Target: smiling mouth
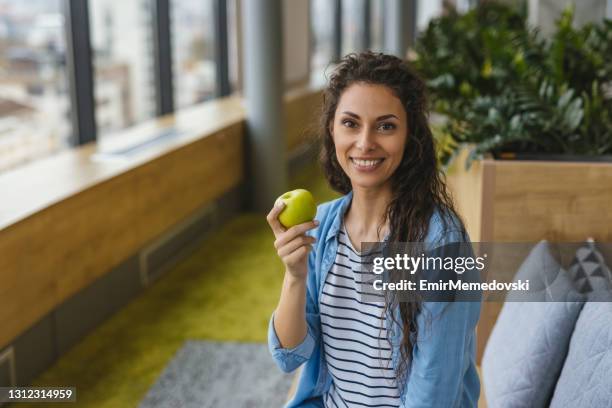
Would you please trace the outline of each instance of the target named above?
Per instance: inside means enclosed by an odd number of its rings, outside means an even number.
[[[371,170],[377,168],[384,160],[383,158],[377,159],[364,159],[350,158],[351,162],[359,169],[367,170]]]

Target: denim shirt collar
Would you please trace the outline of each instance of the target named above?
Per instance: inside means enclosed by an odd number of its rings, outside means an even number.
[[[343,219],[345,214],[352,199],[353,193],[351,190],[348,194],[341,198],[341,202],[336,214],[330,227],[327,232],[326,241],[332,238],[337,236],[339,230]]]

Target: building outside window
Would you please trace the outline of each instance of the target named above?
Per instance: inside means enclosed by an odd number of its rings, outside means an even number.
[[[311,0],[310,18],[311,24],[311,70],[315,72],[325,69],[333,57],[334,37],[334,1],[328,0]]]
[[[61,0],[0,0],[0,172],[12,169],[29,161],[46,156],[70,146],[71,126],[69,116],[70,102],[66,69],[66,44]]]
[[[363,40],[364,36],[363,29],[365,0],[342,0],[342,56],[352,52],[361,52],[365,47]]]
[[[174,0],[170,2],[171,12],[173,71],[174,98],[176,110],[185,107],[213,98],[215,92],[216,68],[215,57],[213,0]]]
[[[370,11],[371,21],[370,25],[371,29],[370,40],[370,50],[378,52],[384,52],[384,14],[385,0],[370,0]]]
[[[461,13],[465,13],[476,6],[477,4],[477,0],[456,0],[456,5],[457,11]]]
[[[237,92],[241,91],[241,77],[242,73],[241,68],[241,35],[241,21],[240,17],[241,13],[239,0],[227,0],[227,13],[228,57],[228,66],[231,92]]]
[[[96,120],[99,140],[107,135],[151,118],[155,116],[155,103],[153,17],[153,0],[93,0],[89,2],[90,12],[90,22],[94,75],[94,89],[96,109]]]

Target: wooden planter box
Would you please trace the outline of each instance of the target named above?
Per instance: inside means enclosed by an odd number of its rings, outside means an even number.
[[[525,161],[484,159],[473,162],[469,170],[464,169],[469,147],[464,146],[447,170],[447,182],[457,208],[463,219],[473,242],[537,242],[544,239],[554,242],[581,242],[590,236],[597,241],[612,242],[612,163],[596,162]],[[484,302],[478,329],[478,358],[479,362],[502,303]]]

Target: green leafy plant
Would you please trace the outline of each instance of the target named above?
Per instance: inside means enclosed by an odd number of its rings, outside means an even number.
[[[516,82],[528,66],[538,65],[539,61],[535,60],[540,54],[532,51],[537,47],[535,32],[526,30],[524,13],[500,4],[488,2],[464,15],[460,15],[451,10],[448,15],[432,20],[416,45],[418,58],[416,62],[417,69],[428,79],[429,88],[434,97],[436,111],[450,113],[462,108],[477,96],[500,93],[508,82]]]
[[[445,164],[449,162],[452,157],[456,152],[458,145],[457,141],[447,129],[443,126],[437,125],[432,125],[432,132],[435,140],[436,150],[436,155],[439,166],[444,167]]]
[[[557,30],[549,40],[542,39],[537,31],[526,28],[524,12],[500,4],[488,2],[463,16],[453,13],[432,21],[417,43],[417,67],[428,80],[429,89],[433,95],[434,109],[448,116],[447,125],[440,132],[451,137],[456,143],[467,142],[475,145],[467,163],[489,152],[499,156],[502,152],[595,155],[612,154],[612,57],[612,21],[606,20],[601,24],[588,24],[579,29],[572,27],[573,9],[566,9],[557,23]],[[452,155],[447,150],[441,159],[448,160]],[[446,141],[445,146],[454,146]]]

